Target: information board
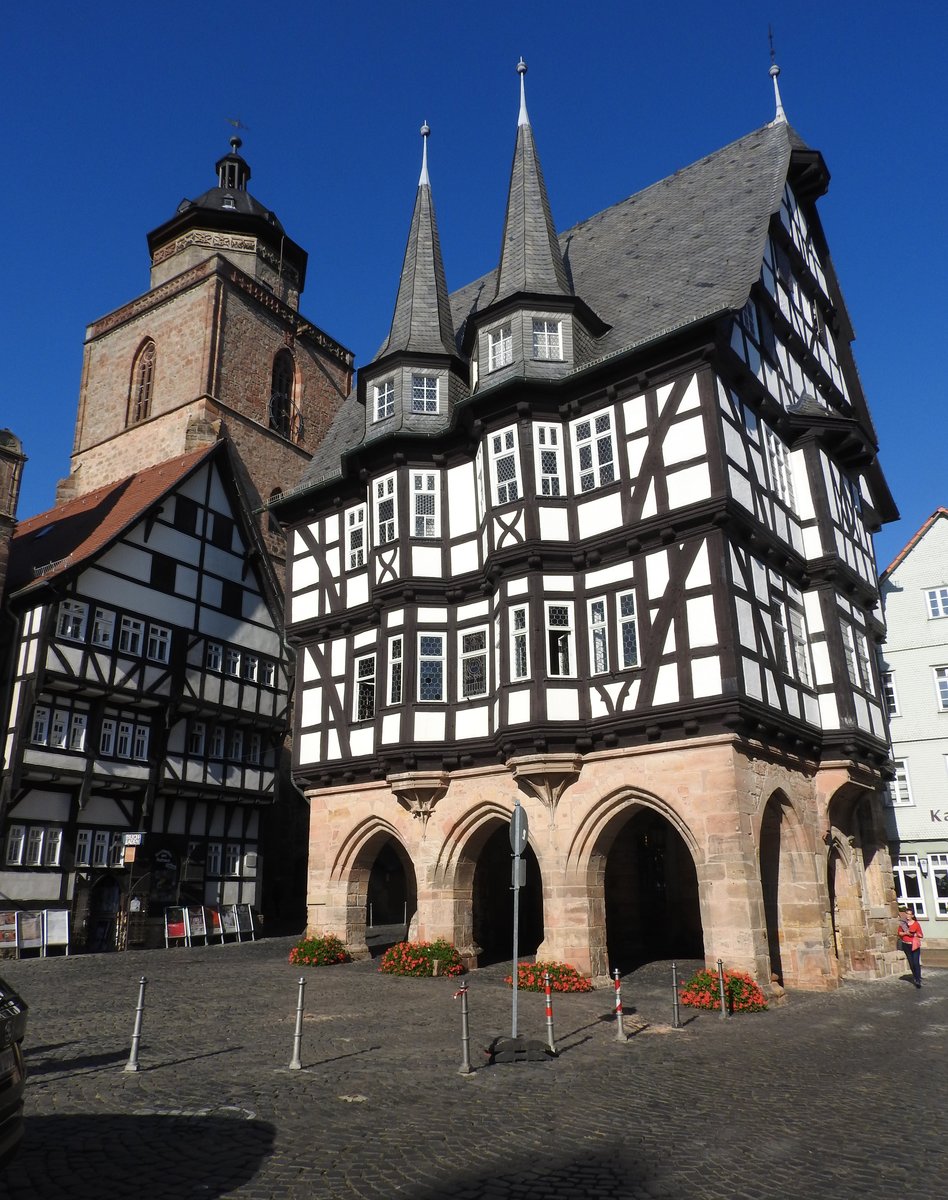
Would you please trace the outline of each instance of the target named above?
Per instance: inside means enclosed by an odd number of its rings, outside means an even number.
[[[170,940],[187,939],[187,931],[184,908],[179,907],[171,907],[165,910],[165,937],[166,947]]]
[[[22,911],[17,914],[17,949],[41,949],[43,945],[43,911]]]
[[[5,911],[0,913],[0,945],[10,945],[15,946],[16,942],[16,921],[17,915],[15,911]]]
[[[205,909],[201,906],[189,906],[186,911],[188,928],[191,939],[198,937],[205,938],[207,931],[205,920]]]
[[[68,955],[69,939],[69,910],[45,910],[44,948],[53,946],[57,947],[64,946]]]
[[[239,904],[234,906],[237,924],[238,935],[242,941],[243,934],[249,934],[252,941],[254,938],[254,930],[252,913],[249,905],[243,904]]]
[[[236,912],[231,904],[220,909],[220,916],[224,935],[239,935]]]

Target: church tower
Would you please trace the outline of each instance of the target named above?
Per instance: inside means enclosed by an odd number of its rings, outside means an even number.
[[[217,185],[193,200],[183,199],[174,215],[148,235],[151,269],[150,290],[88,326],[70,475],[59,487],[58,503],[227,435],[247,472],[248,495],[254,508],[295,483],[351,386],[353,354],[301,315],[298,302],[305,283],[307,254],[285,231],[277,217],[248,191],[251,169],[240,153],[241,140],[234,136],[228,153],[216,163]],[[282,536],[272,522],[262,528],[272,557],[282,559]]]

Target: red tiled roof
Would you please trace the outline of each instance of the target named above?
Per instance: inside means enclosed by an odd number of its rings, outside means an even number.
[[[163,496],[190,473],[222,443],[171,459],[85,494],[38,515],[18,523],[10,545],[8,576],[8,595],[24,590],[34,584],[38,585],[92,558],[137,520]]]
[[[904,559],[928,531],[939,517],[948,517],[948,508],[939,507],[924,523],[921,527],[896,556],[890,564],[880,575],[880,579],[885,579]]]

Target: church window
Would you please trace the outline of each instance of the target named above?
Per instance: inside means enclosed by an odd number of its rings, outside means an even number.
[[[376,656],[375,653],[359,657],[355,661],[355,703],[354,720],[359,721],[365,721],[371,719],[375,714],[376,672]]]
[[[92,634],[92,644],[100,647],[111,647],[113,641],[115,621],[115,615],[114,611],[97,608],[95,612]]]
[[[444,644],[445,638],[443,634],[419,635],[418,684],[418,697],[420,701],[444,701]]]
[[[436,472],[420,472],[412,471],[411,475],[413,536],[421,538],[436,538],[439,534],[439,478]]]
[[[350,509],[346,512],[347,552],[349,570],[360,568],[365,565],[365,538],[366,506],[362,504]]]
[[[619,644],[622,669],[628,669],[640,666],[635,597],[631,590],[618,595]]]
[[[71,640],[82,641],[85,636],[88,605],[82,602],[67,600],[63,600],[59,606],[57,630],[58,636]]]
[[[592,675],[607,673],[609,669],[606,608],[606,600],[601,598],[589,601],[588,612],[590,647],[590,666]]]
[[[510,669],[511,679],[517,681],[526,679],[529,675],[528,614],[528,609],[526,605],[519,605],[511,608],[510,621]]]
[[[144,622],[135,618],[125,616],[121,618],[119,637],[119,650],[123,653],[137,655],[141,654],[144,630]]]
[[[375,509],[376,541],[379,546],[395,541],[397,534],[397,521],[395,501],[395,474],[391,474],[375,481],[374,487]]]
[[[926,598],[930,619],[948,617],[948,587],[940,587],[926,591]]]
[[[147,419],[150,415],[154,381],[156,358],[156,346],[152,340],[148,339],[141,346],[133,364],[131,388],[128,407],[127,424],[131,425]]]
[[[403,640],[401,636],[389,638],[389,704],[396,705],[402,703],[403,689]]]
[[[763,427],[767,447],[768,465],[772,491],[788,507],[793,509],[795,501],[793,483],[792,467],[789,450],[780,438],[766,426]]]
[[[394,415],[395,403],[395,385],[393,379],[388,379],[374,386],[374,421],[381,421],[390,418]]]
[[[888,716],[892,716],[899,715],[899,710],[898,701],[893,672],[884,672],[881,677],[882,694],[886,712]]]
[[[581,491],[586,492],[615,481],[615,448],[611,412],[605,410],[572,424],[574,466],[579,478]]]
[[[573,664],[574,659],[573,650],[573,603],[556,603],[546,602],[547,643],[548,651],[548,671],[551,676],[570,676],[574,673]]]
[[[439,410],[439,380],[437,376],[424,374],[412,374],[412,383],[411,408],[412,413],[437,414]]]
[[[487,695],[488,686],[487,633],[485,628],[460,634],[460,659],[459,668],[461,695],[463,699],[470,699]]]
[[[289,440],[293,435],[293,398],[295,367],[292,355],[286,350],[281,350],[274,359],[271,383],[271,394],[269,404],[269,427],[283,437]]]
[[[557,320],[539,319],[535,318],[532,323],[533,353],[534,359],[543,360],[562,360],[561,322]]]
[[[511,427],[490,436],[490,459],[495,501],[499,506],[516,500],[521,496],[519,460],[516,429]]]
[[[948,711],[948,667],[939,667],[935,669],[936,688],[938,699],[938,706],[941,711]]]
[[[512,330],[510,325],[506,325],[495,330],[489,331],[487,335],[488,345],[488,370],[492,371],[509,364],[512,362]]]
[[[557,497],[563,494],[563,470],[561,454],[562,444],[562,431],[558,425],[539,424],[534,426],[535,434],[535,450],[537,479],[540,495]]]
[[[150,660],[162,663],[167,663],[170,657],[171,629],[163,626],[151,625],[148,633],[147,656]]]

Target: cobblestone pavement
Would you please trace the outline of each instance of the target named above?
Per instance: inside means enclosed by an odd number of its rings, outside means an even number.
[[[3,962],[0,971],[31,1005],[27,1052],[29,1076],[25,1143],[0,1180],[0,1197],[22,1200],[151,1200],[232,1197],[260,1200],[405,1197],[414,1200],[522,1200],[530,1197],[734,1199],[948,1195],[943,1119],[947,1106],[948,971],[930,971],[918,993],[904,978],[847,986],[832,995],[793,994],[786,1006],[730,1019],[683,1009],[684,1029],[671,1030],[670,964],[652,964],[623,980],[628,1044],[617,1042],[611,990],[554,998],[558,1059],[489,1066],[483,1049],[494,1037],[510,1033],[511,995],[499,966],[469,976],[473,1074],[460,1076],[460,1016],[453,980],[381,977],[372,961],[307,970],[301,1070],[290,1072],[299,971],[286,961],[292,938],[222,946]],[[139,1073],[126,1072],[140,976],[148,977]],[[543,996],[520,992],[520,1033],[543,1038]]]

